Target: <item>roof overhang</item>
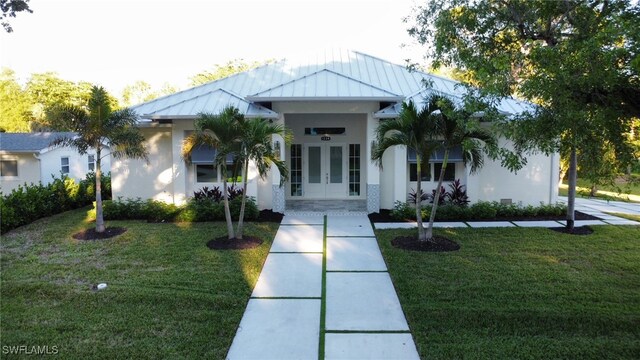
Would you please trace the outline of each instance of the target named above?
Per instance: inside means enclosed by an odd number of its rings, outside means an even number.
[[[274,97],[250,96],[245,99],[254,102],[294,102],[352,102],[356,101],[361,102],[393,102],[402,101],[405,97],[399,96],[364,97],[350,97],[346,96],[340,97]]]

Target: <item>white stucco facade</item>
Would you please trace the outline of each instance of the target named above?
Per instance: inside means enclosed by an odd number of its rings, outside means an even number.
[[[0,185],[2,193],[7,194],[20,185],[36,183],[48,184],[52,182],[54,178],[60,178],[63,174],[73,179],[77,182],[86,178],[86,174],[95,170],[95,151],[91,150],[86,154],[81,155],[74,149],[67,147],[59,147],[57,148],[46,148],[39,151],[21,152],[14,152],[0,151],[0,160],[5,161],[17,161],[17,176],[2,176],[0,179]],[[108,151],[102,153],[101,168],[103,172],[109,172],[111,168],[111,157]],[[90,167],[90,156],[93,156],[93,170]]]
[[[285,144],[281,137],[274,135],[273,142],[288,166],[290,177],[280,188],[280,175],[275,166],[266,178],[260,179],[252,165],[249,172],[248,196],[255,197],[259,208],[283,212],[289,204],[299,200],[326,201],[351,201],[365,203],[368,212],[393,207],[396,201],[405,201],[409,192],[416,187],[416,180],[411,171],[412,164],[404,147],[389,149],[384,155],[381,168],[370,159],[377,125],[386,119],[396,117],[402,102],[409,99],[419,102],[433,92],[459,99],[463,92],[454,81],[419,72],[410,72],[405,68],[365,54],[354,52],[339,52],[319,57],[313,61],[294,63],[283,60],[141,104],[133,108],[142,118],[140,125],[150,152],[148,163],[137,160],[116,160],[112,167],[112,187],[114,197],[152,199],[183,205],[198,189],[222,186],[219,171],[206,164],[188,164],[180,157],[184,137],[194,129],[194,122],[199,113],[220,113],[225,106],[234,106],[247,117],[257,117],[286,126],[293,134],[292,144]],[[527,166],[514,174],[503,168],[498,162],[485,159],[485,166],[473,175],[460,160],[452,162],[445,188],[453,179],[459,179],[466,188],[471,201],[508,201],[525,205],[556,202],[559,156],[534,155],[528,158]],[[509,98],[498,103],[498,110],[507,115],[530,109],[532,105]],[[421,183],[428,194],[437,185],[433,173],[430,179]],[[424,89],[424,80],[430,80],[432,88]],[[438,164],[432,164],[428,167],[434,172]]]

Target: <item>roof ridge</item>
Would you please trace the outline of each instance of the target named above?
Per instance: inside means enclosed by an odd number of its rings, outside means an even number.
[[[215,88],[217,89],[213,90],[185,99],[166,106],[162,108],[157,109],[152,112],[142,115],[150,115],[158,112],[184,103],[188,101],[192,101],[193,100],[216,92],[221,91],[228,93],[233,96],[237,96],[222,88]],[[243,101],[245,99],[239,98]]]
[[[390,91],[365,82],[363,81],[330,69],[326,67],[321,68],[323,69],[309,73],[269,88],[247,96],[247,98],[256,96],[259,94],[274,90],[279,87],[282,87],[301,80],[318,74],[322,72],[327,72],[332,73],[336,75],[358,83],[375,89],[389,94],[395,96],[400,97],[403,95],[399,95]]]

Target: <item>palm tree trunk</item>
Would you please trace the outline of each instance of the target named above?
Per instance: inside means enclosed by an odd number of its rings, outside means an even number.
[[[103,215],[103,211],[101,191],[101,149],[99,145],[96,149],[96,174],[95,178],[96,184],[95,183],[96,209],[96,233],[103,233],[105,230]]]
[[[422,197],[421,180],[422,182],[421,169],[421,159],[418,154],[416,157],[417,178],[416,193],[415,207],[416,211],[416,217],[418,229],[418,241],[426,241],[427,237],[423,225],[421,209]]]
[[[447,166],[449,150],[445,148],[443,161],[440,172],[437,186],[436,191],[434,198],[427,231],[427,237],[430,241],[433,237],[433,225],[441,193],[441,190],[444,176],[446,167]]]
[[[577,158],[576,153],[575,146],[572,145],[571,154],[570,154],[568,187],[568,197],[567,215],[566,217],[567,221],[566,228],[573,231],[575,219],[575,202],[576,194],[577,172]]]
[[[223,172],[223,196],[225,216],[227,225],[228,237],[230,239],[234,239],[235,237],[232,221],[229,204],[228,195],[227,183],[226,172]]]
[[[242,239],[243,233],[243,224],[245,208],[247,192],[247,186],[248,160],[244,160],[242,177],[243,181],[243,188],[242,199],[239,217],[237,231],[236,236],[238,239]]]

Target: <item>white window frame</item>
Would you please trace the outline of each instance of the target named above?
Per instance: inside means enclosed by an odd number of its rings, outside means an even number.
[[[70,173],[70,159],[68,156],[64,156],[62,157],[61,158],[61,173],[67,175]],[[65,165],[64,162],[65,158],[67,163]],[[65,172],[65,168],[66,166],[66,170]]]
[[[87,159],[88,161],[88,171],[91,172],[95,172],[96,166],[96,162],[95,155],[91,154],[89,154]]]
[[[17,175],[1,175],[2,178],[6,178],[9,179],[14,178],[18,178],[19,176],[19,163],[18,159],[14,159],[8,158],[10,159],[0,159],[0,162],[15,162],[16,174]]]

